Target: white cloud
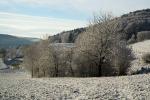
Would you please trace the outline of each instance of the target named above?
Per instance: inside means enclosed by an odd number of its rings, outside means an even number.
[[[148,8],[149,8],[150,2],[149,0],[135,0],[137,1],[131,0],[1,0],[0,3],[1,4],[5,5],[8,4],[8,5],[13,4],[24,4],[24,5],[36,7],[41,6],[48,7],[50,9],[56,9],[63,10],[61,9],[70,10],[79,11],[83,13],[88,13],[89,15],[94,12],[101,11],[99,10],[107,11],[111,11],[115,13],[115,14],[119,14],[125,12],[127,12],[139,9]]]
[[[91,12],[95,11],[95,9],[99,10],[100,8],[99,9],[100,5],[99,5],[101,1],[102,0],[1,0],[0,4],[5,5],[21,4],[27,5],[28,6],[37,7],[41,6],[44,7],[48,7],[50,9],[69,10],[78,11],[91,13]]]
[[[16,14],[12,13],[8,13],[0,12],[0,33],[10,34],[14,35],[23,36],[27,36],[40,37],[45,34],[49,34],[52,35],[65,30],[68,30],[81,27],[84,27],[86,23],[81,21],[76,20],[60,19],[54,18],[42,17],[32,16]]]

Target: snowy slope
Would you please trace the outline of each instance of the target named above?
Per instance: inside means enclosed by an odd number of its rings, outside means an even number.
[[[132,62],[132,71],[140,70],[142,66],[143,67],[150,68],[150,65],[149,64],[145,64],[142,60],[142,56],[145,54],[150,53],[150,40],[145,40],[147,41],[140,42],[130,45],[130,46],[132,49],[136,59]]]
[[[0,69],[4,69],[8,67],[3,63],[3,62],[1,58],[0,59]]]

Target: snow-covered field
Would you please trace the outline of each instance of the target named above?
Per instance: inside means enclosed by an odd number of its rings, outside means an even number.
[[[41,78],[40,79],[36,78],[31,78],[29,74],[28,74],[23,71],[13,71],[9,69],[4,69],[6,70],[0,70],[0,100],[150,100],[150,74],[146,74],[129,76],[111,77],[91,78]],[[136,60],[134,61],[133,62],[133,69],[135,68],[139,68],[144,65],[141,61],[141,56],[145,53],[149,52],[150,45],[150,41],[143,42],[137,43],[132,45],[132,47],[136,56]],[[2,69],[5,65],[0,60],[0,66]]]
[[[92,78],[39,78],[41,79],[36,78],[32,78],[27,74],[25,72],[15,71],[7,73],[8,72],[2,72],[1,70],[0,75],[0,100],[109,100],[150,100],[150,74],[129,76],[116,77],[112,77]]]
[[[0,73],[0,100],[109,100],[150,100],[150,74],[144,75],[127,76],[117,77],[112,77],[92,78],[45,78],[39,79],[33,78],[33,79],[28,76],[20,75],[17,73]]]

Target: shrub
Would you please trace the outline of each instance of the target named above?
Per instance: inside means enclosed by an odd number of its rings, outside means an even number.
[[[141,31],[143,32],[138,32],[137,37],[137,41],[141,42],[139,41],[141,41],[150,39],[150,31]]]
[[[150,68],[146,68],[142,67],[142,68],[134,73],[133,74],[133,75],[140,74],[146,74],[150,73]]]
[[[135,35],[133,34],[131,38],[128,40],[128,44],[132,44],[136,42]]]
[[[150,53],[143,55],[143,57],[142,58],[145,63],[150,63]]]
[[[19,65],[21,64],[12,64],[13,68],[15,69],[19,69],[20,68]]]

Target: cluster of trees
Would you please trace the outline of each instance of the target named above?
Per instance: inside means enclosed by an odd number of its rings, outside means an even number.
[[[26,68],[30,71],[31,71],[32,77],[53,77],[74,76],[74,72],[72,68],[72,61],[73,49],[71,48],[62,48],[54,44],[50,44],[50,41],[48,40],[43,40],[38,43],[37,43],[26,48],[24,53],[25,55],[24,60]]]
[[[80,34],[74,46],[68,48],[64,47],[57,46],[53,44],[48,40],[44,40],[40,42],[26,48],[25,53],[25,66],[31,71],[32,75],[32,77],[52,77],[73,76],[87,77],[94,76],[100,76],[121,75],[125,75],[127,71],[130,66],[130,62],[133,58],[132,51],[127,46],[125,40],[123,40],[122,34],[117,32],[118,23],[117,22],[110,14],[105,14],[101,16],[94,16],[94,19],[84,33]]]

